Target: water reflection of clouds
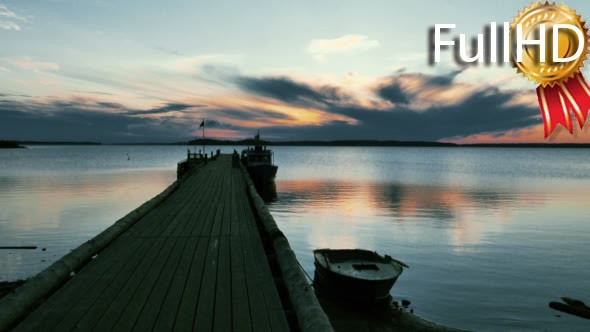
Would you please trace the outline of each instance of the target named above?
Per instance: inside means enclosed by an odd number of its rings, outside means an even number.
[[[0,199],[6,207],[0,215],[0,219],[8,220],[3,225],[23,231],[37,229],[41,226],[45,228],[60,228],[62,220],[69,220],[69,218],[62,218],[64,214],[78,211],[83,219],[102,218],[106,215],[111,216],[112,212],[127,208],[131,200],[139,202],[145,197],[159,193],[163,187],[163,183],[171,183],[174,179],[168,172],[156,171],[144,172],[126,172],[95,175],[91,174],[77,174],[69,176],[20,176],[0,177]],[[109,206],[105,211],[102,206]]]
[[[278,182],[279,200],[272,208],[298,217],[302,222],[309,222],[308,218],[313,218],[313,226],[308,229],[313,246],[354,247],[359,243],[359,227],[385,227],[389,223],[426,223],[448,234],[448,240],[457,252],[468,250],[469,246],[481,244],[487,232],[501,233],[505,223],[510,219],[513,208],[517,206],[539,207],[545,204],[544,196],[539,193],[523,193],[512,190],[463,188],[459,187],[375,183],[371,182],[319,180],[291,180]],[[346,223],[357,223],[354,227],[348,227]]]
[[[159,193],[175,179],[175,172],[155,171],[113,172],[99,174],[87,173],[76,173],[68,175],[32,175],[0,176],[0,201],[2,205],[0,212],[0,245],[9,246],[33,245],[38,246],[39,250],[0,250],[0,280],[10,280],[27,277],[38,272],[69,251],[106,228],[129,211]],[[40,250],[47,247],[46,251]]]

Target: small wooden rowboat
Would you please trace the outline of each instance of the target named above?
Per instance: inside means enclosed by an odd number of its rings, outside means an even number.
[[[334,297],[365,302],[375,302],[388,299],[390,290],[407,265],[389,256],[381,256],[375,252],[359,249],[347,249],[341,250],[319,249],[314,251],[315,277],[314,284],[319,292]]]

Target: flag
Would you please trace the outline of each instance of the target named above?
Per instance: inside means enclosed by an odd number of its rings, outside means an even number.
[[[203,120],[200,125],[199,128],[204,127],[205,123],[205,120]]]

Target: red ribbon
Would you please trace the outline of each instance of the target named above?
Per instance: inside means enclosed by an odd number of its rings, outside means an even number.
[[[547,138],[559,124],[563,125],[569,132],[573,134],[573,126],[570,111],[573,111],[580,127],[583,128],[590,109],[590,88],[580,73],[569,79],[566,83],[561,82],[557,83],[552,87],[549,86],[545,87],[539,86],[537,89],[537,94],[542,116],[544,121],[544,126],[545,138]]]

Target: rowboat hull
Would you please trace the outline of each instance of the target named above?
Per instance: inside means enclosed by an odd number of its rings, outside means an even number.
[[[360,280],[332,273],[316,266],[314,278],[314,284],[320,289],[320,293],[328,295],[331,297],[341,298],[360,301],[364,303],[369,302],[373,302],[385,300],[389,298],[391,289],[397,280],[397,277],[390,279],[376,282],[372,281]]]
[[[403,270],[402,266],[390,260],[386,257],[382,257],[372,252],[364,250],[334,250],[323,249],[314,251],[315,263],[315,275],[314,284],[319,293],[332,297],[364,303],[378,302],[389,299],[391,290]],[[352,269],[351,266],[355,266],[359,269]],[[330,262],[330,254],[333,258]]]

